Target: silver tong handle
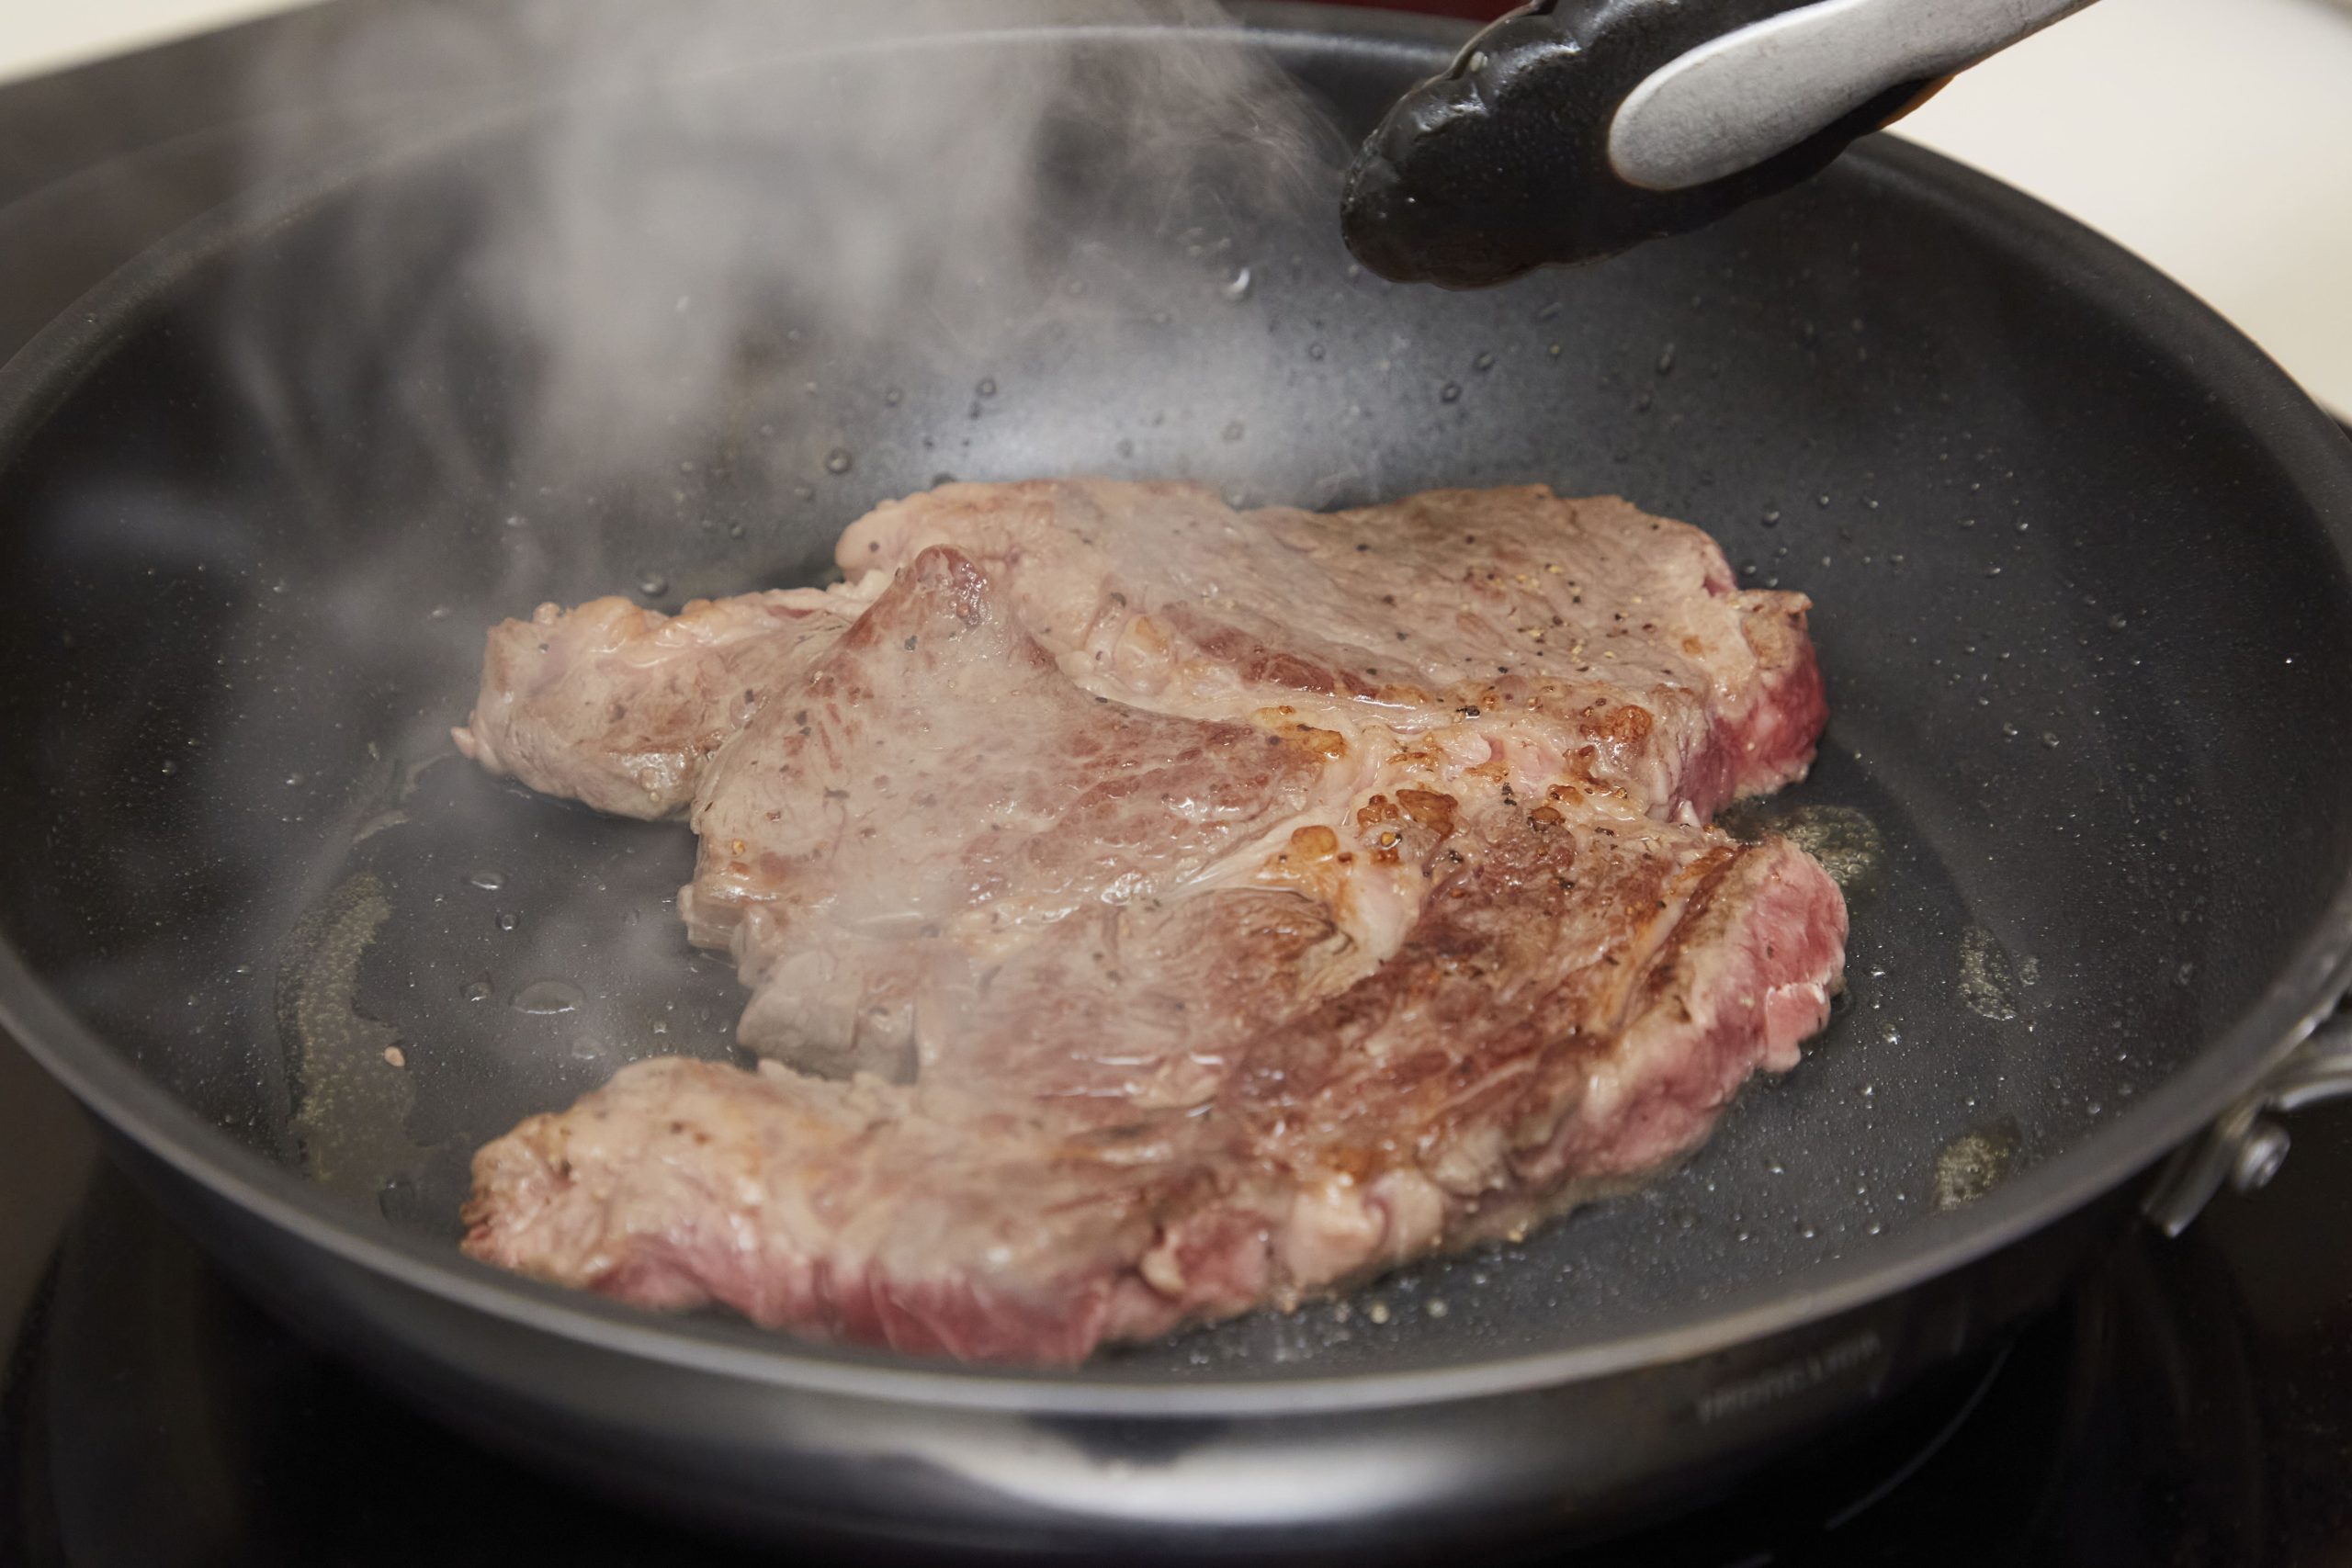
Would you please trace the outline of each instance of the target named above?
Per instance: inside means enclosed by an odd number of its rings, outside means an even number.
[[[1684,190],[1739,173],[1796,145],[1894,86],[1946,77],[2086,6],[2091,0],[1818,0],[1725,33],[1658,67],[1626,96],[1611,121],[1608,155],[1618,178],[1654,192]]]
[[[2089,0],[1535,0],[1476,35],[1447,71],[1408,91],[1390,108],[1351,164],[1341,196],[1342,234],[1360,261],[1385,277],[1464,288],[1495,285],[1540,265],[1597,261],[1650,239],[1693,230],[1823,169],[1848,143],[1908,111],[1953,73],[2084,6]]]

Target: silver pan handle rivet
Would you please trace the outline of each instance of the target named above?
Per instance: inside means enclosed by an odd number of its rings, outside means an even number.
[[[2239,1193],[2250,1193],[2267,1186],[2281,1169],[2291,1146],[2287,1129],[2274,1122],[2260,1119],[2248,1127],[2232,1165],[2231,1184]]]
[[[2225,1183],[2242,1193],[2260,1189],[2275,1177],[2289,1153],[2290,1136],[2272,1115],[2336,1100],[2352,1099],[2352,1003],[2346,1003],[2326,1016],[2201,1136],[2177,1150],[2145,1196],[2143,1211],[2166,1235],[2178,1235]]]

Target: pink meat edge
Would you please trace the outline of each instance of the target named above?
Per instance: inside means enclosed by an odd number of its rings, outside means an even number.
[[[1585,1104],[1527,1166],[1537,1179],[1585,1181],[1635,1177],[1664,1166],[1703,1142],[1738,1090],[1757,1073],[1783,1073],[1799,1065],[1802,1043],[1827,1024],[1833,995],[1841,987],[1848,920],[1842,893],[1816,863],[1784,841],[1771,840],[1758,852],[1774,857],[1761,886],[1737,912],[1723,940],[1700,944],[1683,982],[1625,1027],[1620,1052],[1628,1081],[1607,1105]]]

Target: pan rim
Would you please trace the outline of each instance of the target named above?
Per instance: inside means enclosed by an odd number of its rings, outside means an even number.
[[[2014,1179],[1945,1225],[1923,1222],[1904,1247],[1867,1268],[1821,1267],[1833,1277],[1811,1289],[1801,1273],[1769,1299],[1586,1345],[1415,1370],[1169,1382],[1089,1366],[1057,1372],[933,1364],[876,1352],[815,1346],[735,1325],[667,1319],[496,1270],[339,1201],[198,1117],[69,1011],[0,935],[0,1025],[115,1131],[210,1194],[343,1261],[416,1292],[631,1358],[795,1392],[922,1405],[1120,1416],[1292,1416],[1440,1403],[1582,1382],[1678,1362],[1814,1326],[1939,1277],[2019,1240],[2121,1186],[2207,1125],[2316,1026],[2352,976],[2352,874],[2347,876],[2264,993],[2168,1078],[2109,1123]],[[2352,578],[2352,450],[2326,415],[2273,362],[2208,307],[2121,247],[2013,188],[1913,144],[1880,136],[1856,149],[1848,164],[1891,199],[1947,211],[1988,232],[2020,268],[2112,310],[2128,299],[2135,333],[2173,359],[2194,360],[2222,418],[2261,419],[2256,443],[2295,483]],[[444,127],[388,153],[380,144],[203,215],[143,252],[43,329],[0,371],[0,468],[104,356],[193,272],[392,162],[446,148],[530,110],[524,104]],[[1328,51],[1335,41],[1435,62],[1463,29],[1418,20],[1275,5],[1253,9],[1255,41],[1278,48],[1286,34]],[[1142,34],[1158,29],[1090,27],[1092,35]]]

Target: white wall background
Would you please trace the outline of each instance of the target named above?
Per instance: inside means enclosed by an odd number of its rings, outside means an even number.
[[[1903,124],[1903,131],[2026,189],[2132,247],[2213,303],[2340,414],[2352,417],[2352,6],[2331,0],[2105,0],[1961,77]]]
[[[1965,75],[1905,123],[1905,132],[2034,192],[2140,252],[2216,305],[2339,412],[2352,414],[2352,5],[2344,0],[2108,0]],[[290,0],[0,0],[0,80],[286,8]]]
[[[0,81],[57,69],[97,56],[120,51],[293,7],[294,0],[0,0]]]

